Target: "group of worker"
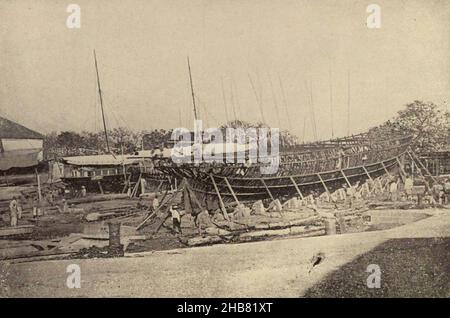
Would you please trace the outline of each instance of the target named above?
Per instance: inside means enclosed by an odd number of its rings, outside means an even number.
[[[44,200],[48,202],[49,205],[55,205],[55,198],[58,194],[57,190],[50,190],[42,193],[42,200],[39,199],[38,195],[21,195],[13,196],[9,204],[10,218],[10,226],[15,227],[18,225],[18,221],[22,219],[22,214],[24,209],[24,205],[28,205],[30,207],[32,216],[33,218],[37,218],[44,214],[44,209],[43,204]]]
[[[389,193],[389,199],[392,201],[398,201],[400,196],[403,195],[400,189],[402,187],[407,200],[412,200],[415,194],[418,196],[419,200],[423,199],[427,201],[430,205],[440,204],[438,205],[446,204],[450,204],[450,179],[446,178],[443,182],[436,182],[426,187],[424,186],[425,189],[423,193],[416,193],[413,191],[414,187],[414,179],[410,176],[406,176],[402,185],[401,180],[397,178],[393,178],[390,182],[388,187]]]
[[[15,227],[18,225],[18,220],[22,219],[23,208],[25,199],[21,196],[13,196],[13,197],[9,204],[10,216],[10,226]],[[37,217],[42,215],[42,208],[37,197],[29,197],[29,204],[31,208],[33,218],[37,218]]]

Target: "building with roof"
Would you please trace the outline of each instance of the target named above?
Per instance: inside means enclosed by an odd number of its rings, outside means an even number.
[[[420,159],[424,165],[429,171],[432,175],[436,176],[443,175],[450,175],[450,150],[441,150],[443,151],[438,151],[419,154]]]
[[[44,136],[39,133],[17,123],[3,117],[0,117],[0,170],[5,171],[14,168],[20,168],[36,166],[39,162],[43,160],[43,144]]]

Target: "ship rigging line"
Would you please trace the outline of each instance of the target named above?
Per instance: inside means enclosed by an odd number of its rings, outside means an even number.
[[[102,95],[101,90],[99,75],[97,61],[95,50],[96,49],[93,50],[95,65],[97,80],[98,91],[100,99],[101,108],[102,112],[102,117],[104,129],[105,139],[108,153],[110,153],[110,149],[109,144],[107,131],[105,117],[104,112]]]
[[[262,119],[262,123],[265,124],[266,122],[263,111],[261,103],[257,94],[255,88],[253,81],[249,73],[248,76],[248,77],[253,91],[258,105],[259,106],[260,114]]]
[[[333,114],[333,98],[332,81],[332,72],[331,67],[330,65],[329,74],[330,94],[330,108],[331,126],[331,134],[332,140],[334,137],[334,131]]]
[[[196,107],[194,91],[192,78],[190,64],[189,57],[188,55],[187,59],[189,75],[192,98],[193,106],[194,115],[194,119],[197,120],[197,111]]]
[[[221,84],[223,100],[225,112],[226,121],[227,123],[229,122],[229,118],[227,106],[227,102],[225,93],[223,77],[221,79]]]
[[[233,110],[233,112],[235,120],[238,120],[238,112],[237,112],[234,98],[233,93],[233,85],[231,79],[230,81],[230,97]]]
[[[313,100],[312,87],[312,83],[310,89],[306,80],[305,83],[305,88],[309,97],[308,100],[311,115],[312,123],[312,129],[313,133],[314,141],[317,141],[317,131],[316,124],[314,107]]]
[[[269,79],[269,83],[271,88],[272,97],[273,101],[277,116],[278,126],[281,130],[281,124],[280,115],[277,103],[277,101],[274,90],[272,81],[269,73],[267,73]]]
[[[282,93],[284,108],[285,106],[285,111],[287,115],[288,125],[289,130],[292,134],[292,127],[290,118],[288,108],[286,97],[284,89],[281,78],[282,77],[278,76],[280,87],[281,93]]]

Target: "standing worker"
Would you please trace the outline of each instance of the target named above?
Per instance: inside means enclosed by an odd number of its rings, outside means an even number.
[[[412,177],[408,176],[407,176],[405,180],[405,182],[404,187],[407,198],[407,200],[410,200],[412,196],[412,192],[414,184]]]
[[[398,187],[397,180],[393,180],[390,185],[389,189],[390,197],[391,201],[396,202],[397,200],[397,193]]]
[[[17,225],[17,201],[15,195],[9,205],[10,211],[10,223],[12,227],[16,227]]]
[[[17,200],[17,217],[19,221],[22,217],[23,207],[23,197],[21,196],[19,196]]]
[[[81,186],[81,195],[82,197],[86,197],[87,191],[86,192],[86,188],[83,184],[83,186]]]
[[[173,231],[174,229],[175,233],[179,233],[182,234],[181,223],[181,214],[178,210],[178,208],[175,204],[170,207],[170,211],[173,223]]]
[[[36,195],[32,197],[32,212],[33,218],[37,218],[40,214],[39,201]]]
[[[158,194],[156,194],[152,202],[152,207],[155,212],[158,209],[159,205],[159,201],[157,195]]]

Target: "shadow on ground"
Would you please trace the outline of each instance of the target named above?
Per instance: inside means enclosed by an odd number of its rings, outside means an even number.
[[[416,238],[414,239],[394,239],[387,241],[328,275],[321,281],[306,291],[304,297],[450,297],[450,238]],[[371,289],[367,287],[367,279],[371,273],[366,272],[368,264],[377,264],[381,270],[381,287]]]

